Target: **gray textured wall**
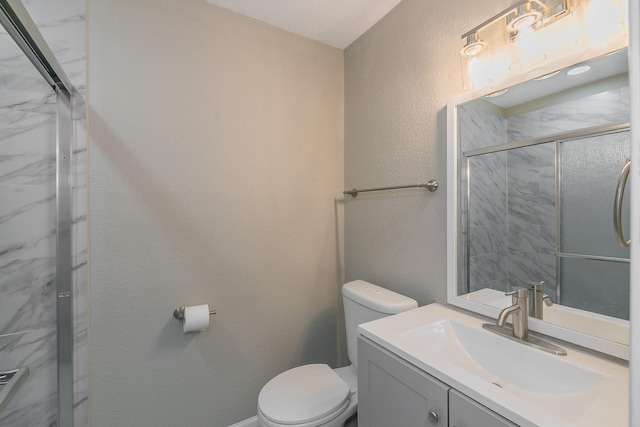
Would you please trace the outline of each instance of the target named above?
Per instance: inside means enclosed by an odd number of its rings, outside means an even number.
[[[258,391],[272,376],[297,364],[313,362],[337,363],[342,274],[342,213],[335,199],[341,194],[343,181],[343,52],[196,0],[90,1],[89,6],[89,82],[91,282],[90,373],[91,422],[93,426],[227,426],[255,414]],[[208,303],[218,311],[207,332],[185,335],[172,314],[174,306]]]
[[[345,50],[345,188],[362,188],[422,182],[432,178],[438,178],[442,187],[435,193],[415,190],[365,194],[345,201],[345,259],[347,280],[358,278],[365,279],[416,298],[420,304],[446,300],[446,106],[448,99],[463,92],[459,54],[462,45],[460,35],[511,4],[508,0],[481,2],[470,0],[447,2],[431,0],[404,0],[394,10]]]

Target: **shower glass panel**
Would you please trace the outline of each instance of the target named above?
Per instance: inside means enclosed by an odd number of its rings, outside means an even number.
[[[0,371],[8,371],[23,366],[29,366],[30,376],[0,416],[0,426],[54,425],[56,421],[57,405],[56,293],[54,284],[56,264],[56,94],[6,32],[0,34],[0,185]]]
[[[630,264],[588,259],[560,258],[560,280],[562,284],[562,303],[568,306],[627,320],[629,319],[629,290]]]
[[[618,178],[622,169],[630,155],[631,148],[629,131],[620,132],[560,142],[561,184],[562,223],[560,228],[561,232],[562,252],[623,258],[629,259],[629,248],[625,248],[618,244],[613,231],[612,221],[613,203]],[[629,205],[627,199],[623,206],[623,230],[629,230]],[[629,180],[627,189],[632,185]]]
[[[70,290],[71,276],[69,173],[70,151],[65,155],[61,148],[70,147],[72,119],[68,93],[72,88],[58,82],[56,89],[43,76],[42,69],[54,72],[61,70],[59,64],[27,57],[14,40],[19,40],[35,56],[51,53],[19,1],[0,0],[2,22],[8,30],[0,27],[0,371],[9,371],[22,367],[29,368],[29,376],[0,415],[0,427],[31,426],[72,426],[73,373],[70,368],[73,341],[61,342],[61,338],[73,334],[69,326],[61,327],[61,319],[70,319],[72,309],[60,311],[61,303],[69,305],[71,292],[60,292],[63,281]],[[18,22],[18,31],[6,22]],[[69,224],[64,231],[59,225],[63,223]]]
[[[559,142],[560,177],[559,181],[560,197],[560,224],[559,253],[572,254],[572,258],[563,256],[559,257],[561,300],[563,304],[628,320],[629,249],[618,244],[613,231],[613,203],[619,175],[630,154],[630,131],[618,132]],[[629,204],[626,199],[623,208],[623,230],[629,230],[630,217]],[[632,184],[630,179],[626,185]]]

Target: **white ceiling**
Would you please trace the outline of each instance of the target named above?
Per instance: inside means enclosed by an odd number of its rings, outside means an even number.
[[[402,0],[205,0],[211,3],[311,39],[342,49],[348,46],[371,27],[397,5]]]

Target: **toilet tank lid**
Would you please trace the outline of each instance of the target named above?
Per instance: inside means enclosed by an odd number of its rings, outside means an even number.
[[[388,314],[394,314],[413,309],[418,307],[417,302],[413,299],[373,284],[362,280],[355,280],[345,284],[342,289],[343,295],[353,301],[357,303],[381,313]]]

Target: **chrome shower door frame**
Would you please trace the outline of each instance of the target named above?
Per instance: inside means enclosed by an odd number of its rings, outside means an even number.
[[[73,404],[74,397],[73,358],[73,324],[72,253],[72,195],[71,168],[73,139],[72,102],[73,87],[56,58],[20,0],[0,0],[0,23],[56,93],[57,97],[56,134],[56,285],[57,335],[57,397],[58,403],[57,426],[72,427],[74,423]]]
[[[72,105],[71,98],[68,92],[58,89],[57,94],[57,124],[56,147],[56,200],[57,222],[56,245],[56,291],[57,329],[57,348],[58,426],[73,426],[73,402],[74,398],[73,353],[74,346],[73,325],[73,286],[72,267],[73,263],[72,244],[72,194],[71,171],[73,131],[72,120]]]

